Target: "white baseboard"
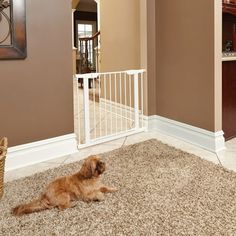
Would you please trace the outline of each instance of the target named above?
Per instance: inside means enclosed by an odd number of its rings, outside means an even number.
[[[76,139],[76,135],[74,133],[57,137],[39,141],[11,147],[8,150],[5,166],[6,171],[8,171],[24,167],[42,162],[51,160],[56,158],[74,153],[78,151]]]
[[[212,152],[217,152],[222,150],[225,149],[225,140],[223,135],[223,131],[213,132],[193,126],[162,117],[161,116],[153,115],[155,116],[150,116],[148,119],[148,130],[155,130],[166,134],[177,138],[187,142],[201,147]]]

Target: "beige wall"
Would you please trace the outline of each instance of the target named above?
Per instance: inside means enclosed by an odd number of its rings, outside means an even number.
[[[146,0],[119,1],[115,0],[101,0],[101,72],[118,71],[146,68],[147,64],[146,58],[147,54],[147,23],[146,19],[147,15]],[[121,92],[122,98],[122,103],[126,105],[130,105],[129,101],[125,104],[125,84],[122,81],[122,88],[124,88],[120,93],[119,89],[116,91],[118,102],[120,101],[119,95]],[[128,76],[126,82],[126,97],[130,97],[130,92],[133,99],[133,82],[131,82],[131,89],[130,89]],[[112,100],[115,101],[115,85],[114,81],[111,85],[112,96]],[[106,83],[107,91],[107,98],[110,99],[110,86],[109,81]],[[145,98],[144,111],[147,115],[147,101]],[[147,97],[147,83],[144,84],[145,90],[144,96]],[[120,77],[117,75],[117,85],[116,87],[119,88],[119,81]],[[131,99],[131,106],[133,106],[133,101]],[[141,105],[141,98],[139,102]],[[103,97],[103,90],[102,95]]]
[[[72,76],[71,15],[71,2],[62,0],[53,0],[49,1],[45,0],[26,0],[27,10],[27,47],[28,55],[25,60],[0,61],[0,128],[0,136],[7,136],[11,146],[32,142],[66,134],[73,133],[73,95]],[[44,4],[43,15],[40,10]]]
[[[220,0],[191,0],[187,1],[183,0],[176,1],[170,0],[156,0],[156,32],[157,30],[156,48],[157,62],[156,60],[157,80],[156,87],[157,99],[156,107],[158,115],[212,131],[221,130],[221,71],[216,69],[215,66],[221,67],[219,58],[215,62],[215,53],[220,54],[220,49],[219,42],[217,42],[218,48],[215,47],[215,37],[221,37],[220,34],[215,32],[215,15],[214,10],[215,4],[220,8]]]
[[[132,0],[134,1],[101,0],[101,45],[101,67],[103,72],[108,71],[115,71],[131,69],[146,69],[147,72],[145,76],[146,79],[144,85],[144,106],[145,114],[152,115],[156,114],[156,49],[156,17],[155,0]]]
[[[131,69],[139,69],[140,65],[140,22],[139,1],[135,0],[100,0],[101,14],[101,70],[102,72],[117,71]]]

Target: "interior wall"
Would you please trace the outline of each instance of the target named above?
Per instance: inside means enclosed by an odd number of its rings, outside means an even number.
[[[131,69],[139,69],[140,65],[140,20],[139,1],[135,0],[118,0],[101,0],[100,2],[101,24],[100,22],[101,38],[101,72],[117,71]]]
[[[156,65],[157,61],[156,48],[156,41],[157,37],[156,32],[157,32],[156,25],[156,0],[146,0],[146,26],[147,34],[146,32],[147,41],[146,54],[147,60],[146,58],[147,63],[146,67],[142,67],[147,70],[147,102],[148,114],[149,116],[157,114],[157,107],[156,103],[157,99],[157,93],[156,89],[157,83],[157,74]],[[143,2],[143,0],[140,1]]]
[[[215,17],[220,17],[215,15],[215,3],[219,9],[221,0],[205,0],[191,1],[156,0],[156,27],[157,35],[156,44],[157,46],[156,51],[157,59],[156,63],[157,79],[156,87],[157,97],[156,103],[157,115],[185,123],[211,131],[221,130],[221,124],[219,116],[221,117],[221,87],[220,83],[221,77],[220,70],[215,70],[215,65],[221,68],[220,57],[215,62],[215,53],[221,54],[219,42],[217,42],[218,48],[215,47],[215,36],[221,37],[219,32],[215,33]],[[218,73],[216,78],[215,73]]]
[[[114,71],[132,69],[146,69],[144,84],[144,111],[145,115],[156,115],[156,49],[156,21],[155,0],[141,0],[139,1],[120,2],[118,1],[102,1],[102,8],[103,10],[101,19],[102,25],[101,29],[102,38],[101,55],[102,59],[101,61],[102,71]],[[120,14],[116,13],[115,9],[112,11],[108,3],[113,5],[114,3],[119,5],[119,10],[125,6],[125,10],[122,10],[122,18],[125,17],[121,22]],[[111,29],[120,32],[118,38],[116,35],[111,33]],[[115,23],[115,27],[109,27]],[[122,47],[122,51],[118,49]],[[106,22],[111,22],[112,19],[112,24]],[[119,44],[119,47],[115,46]],[[134,25],[131,24],[132,21]],[[122,35],[122,40],[120,39]]]
[[[222,129],[222,112],[223,108],[222,103],[222,27],[223,29],[222,20],[222,1],[220,0],[214,0],[214,60],[214,111],[214,130],[217,131],[221,131]]]
[[[1,83],[0,88],[0,105],[1,109],[0,120],[0,136],[8,136],[10,146],[13,146],[54,137],[67,134],[74,132],[73,123],[73,101],[72,68],[72,56],[71,7],[71,2],[62,0],[33,0],[35,1],[26,0],[27,46],[27,58],[24,60],[2,60],[0,63],[0,79]],[[40,10],[44,5],[43,16]]]

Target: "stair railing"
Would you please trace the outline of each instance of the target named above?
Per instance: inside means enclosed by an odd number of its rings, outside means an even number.
[[[83,37],[79,38],[79,58],[78,73],[81,74],[87,73],[96,72],[96,62],[98,59],[98,55],[96,55],[95,49],[98,45],[98,36],[100,35],[100,31],[99,31],[90,37]]]

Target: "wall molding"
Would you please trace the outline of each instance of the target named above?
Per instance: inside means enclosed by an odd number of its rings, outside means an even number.
[[[78,152],[77,146],[76,136],[74,133],[35,142],[25,144],[12,147],[9,147],[5,165],[5,170],[9,171],[20,168],[47,161],[52,160],[59,157],[72,154]],[[166,118],[159,116],[155,115],[147,117],[148,123],[148,130],[154,130],[177,138],[205,149],[212,152],[217,152],[221,150],[225,149],[225,140],[223,135],[223,131],[213,132],[179,122]]]
[[[223,135],[223,131],[213,132],[193,126],[166,118],[159,116],[155,115],[153,116],[149,116],[148,121],[148,129],[151,130],[155,130],[160,132],[177,138],[200,147],[212,152],[217,152],[222,150],[225,149],[225,140]]]
[[[63,156],[78,152],[76,139],[76,135],[73,133],[48,139],[16,146],[9,148],[6,159],[5,167],[6,171],[8,171],[28,166],[42,162],[47,161]]]

